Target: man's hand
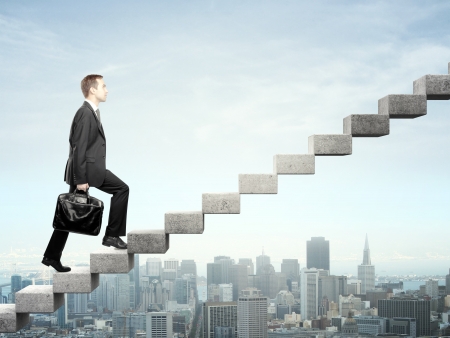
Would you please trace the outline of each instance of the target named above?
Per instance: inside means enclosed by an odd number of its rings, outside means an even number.
[[[86,192],[89,187],[89,184],[87,183],[83,184],[81,184],[77,185],[77,189],[80,190],[84,191]]]

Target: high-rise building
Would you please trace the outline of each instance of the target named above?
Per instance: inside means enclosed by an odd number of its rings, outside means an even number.
[[[173,336],[173,317],[172,319],[173,314],[168,312],[148,312],[146,315],[146,338],[167,338]]]
[[[270,265],[270,257],[264,254],[264,250],[262,253],[262,255],[256,257],[256,275],[260,275],[260,270],[266,265]]]
[[[248,284],[248,266],[246,265],[236,264],[229,267],[229,280],[233,287],[233,290],[232,301],[237,301],[237,299],[239,295],[241,290],[247,288]]]
[[[438,297],[439,294],[438,289],[438,280],[429,279],[425,284],[425,293],[430,297],[435,298],[433,297]]]
[[[139,308],[140,302],[140,294],[139,289],[140,291],[140,275],[139,254],[134,254],[134,269],[133,267],[134,273],[134,307],[135,309]]]
[[[371,264],[370,252],[367,234],[366,236],[364,251],[363,256],[363,261],[361,265],[358,265],[358,280],[361,280],[361,294],[366,294],[366,290],[371,290],[375,288],[375,266]]]
[[[146,275],[149,276],[156,277],[160,277],[162,272],[162,263],[160,258],[148,258],[146,262]]]
[[[450,268],[449,270],[449,274],[446,275],[446,291],[447,295],[450,295]]]
[[[22,289],[22,277],[19,275],[15,274],[11,276],[11,287],[12,303],[15,303],[15,294]]]
[[[254,270],[254,266],[253,262],[251,258],[239,258],[238,264],[245,265],[247,266],[248,270],[247,275],[253,275],[255,273]]]
[[[230,257],[228,256],[215,256],[214,259],[214,263],[218,263],[220,260],[225,259],[230,259]]]
[[[28,286],[33,284],[32,280],[28,279],[24,279],[23,281],[22,279],[21,285],[21,289],[23,289],[27,287]]]
[[[172,269],[177,270],[179,266],[179,260],[172,258],[171,259],[165,260],[164,263],[164,269]]]
[[[237,310],[237,302],[204,302],[203,305],[203,338],[215,338],[215,327],[232,327],[234,332],[233,333],[233,337],[237,337],[237,323],[238,319]]]
[[[316,319],[318,313],[319,301],[318,294],[318,290],[319,270],[315,268],[308,269],[304,267],[301,271],[301,314],[303,320],[307,320]]]
[[[197,269],[196,264],[194,260],[182,260],[180,266],[180,272],[181,276],[187,274],[193,274],[191,275],[197,276]]]
[[[222,280],[222,266],[218,263],[207,263],[207,285],[214,284],[220,284]]]
[[[115,278],[114,296],[115,302],[114,310],[119,311],[126,310],[130,308],[130,282],[128,274],[118,274]]]
[[[259,277],[259,284],[262,295],[266,296],[271,299],[275,298],[279,290],[278,286],[278,282],[274,267],[270,264],[267,264],[259,269],[260,274]]]
[[[416,326],[416,319],[414,318],[403,318],[395,317],[391,319],[390,318],[389,325],[390,323],[390,328],[389,332],[393,334],[401,334],[414,338],[416,338],[417,327]]]
[[[84,293],[76,293],[78,294],[74,294],[74,312],[77,313],[87,313],[88,294]]]
[[[267,314],[268,298],[261,295],[260,290],[253,288],[247,288],[241,292],[241,294],[238,299],[238,337],[243,338],[267,338],[268,334],[267,325]]]
[[[232,284],[219,284],[219,301],[222,302],[232,302],[233,300],[233,291],[234,285]]]
[[[426,300],[400,298],[395,297],[387,300],[378,300],[378,315],[381,317],[392,318],[396,317],[409,318],[415,318],[416,322],[416,336],[428,336],[431,334],[430,327],[430,301]]]
[[[336,303],[339,301],[339,295],[348,295],[347,284],[347,276],[336,276],[332,275],[330,276],[319,276],[318,285],[318,298],[320,302],[323,297],[327,297],[328,301],[332,301]]]
[[[283,259],[281,265],[281,273],[284,273],[286,276],[286,278],[297,282],[299,278],[300,266],[298,260],[299,259]]]
[[[221,283],[230,283],[229,270],[230,267],[234,264],[234,260],[233,259],[225,258],[224,259],[220,259],[218,263],[221,265]]]
[[[312,237],[311,240],[307,241],[307,269],[313,268],[326,270],[330,270],[330,258],[329,241],[322,237]]]
[[[389,319],[377,316],[356,316],[353,317],[356,322],[358,329],[358,334],[365,334],[375,336],[379,334],[383,334],[389,331]]]

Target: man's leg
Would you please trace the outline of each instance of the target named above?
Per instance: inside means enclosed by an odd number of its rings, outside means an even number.
[[[105,236],[117,237],[126,235],[126,225],[127,211],[129,192],[129,187],[121,180],[110,171],[106,170],[105,178],[103,183],[98,189],[102,191],[113,195],[111,201],[108,225],[106,229]]]

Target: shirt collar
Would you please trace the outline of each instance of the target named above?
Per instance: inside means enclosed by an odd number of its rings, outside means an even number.
[[[98,108],[93,102],[87,99],[84,100],[89,103],[94,111],[95,113]]]

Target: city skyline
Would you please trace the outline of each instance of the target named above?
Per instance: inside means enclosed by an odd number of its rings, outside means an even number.
[[[164,213],[170,210],[201,210],[201,195],[206,192],[232,192],[238,190],[238,173],[271,173],[274,154],[306,154],[310,134],[342,133],[342,119],[351,114],[376,114],[379,99],[389,94],[411,94],[413,81],[426,74],[447,74],[450,55],[449,21],[450,3],[435,1],[432,6],[418,1],[361,3],[356,6],[347,0],[330,3],[274,2],[219,2],[211,1],[175,2],[173,6],[156,2],[125,4],[113,0],[106,8],[97,3],[86,13],[87,2],[79,1],[68,9],[62,4],[26,4],[8,1],[0,11],[2,61],[0,95],[2,106],[0,127],[3,187],[7,193],[1,196],[4,245],[0,245],[0,263],[8,267],[15,258],[8,253],[35,247],[32,258],[38,265],[49,238],[56,197],[69,189],[62,179],[67,157],[70,122],[83,100],[78,84],[87,73],[102,73],[109,90],[108,101],[101,104],[102,120],[108,134],[107,164],[131,187],[127,231],[142,229],[164,229]],[[357,273],[356,266],[361,263],[362,240],[367,232],[371,240],[371,257],[378,273],[429,274],[446,270],[450,249],[443,235],[449,220],[447,206],[450,201],[449,159],[445,145],[450,143],[448,101],[428,101],[428,115],[410,120],[391,120],[389,137],[353,139],[353,155],[341,157],[316,157],[316,175],[279,176],[278,195],[241,196],[241,215],[206,215],[203,235],[171,235],[167,257],[186,257],[206,264],[204,257],[213,257],[215,253],[237,258],[256,257],[263,246],[275,266],[285,258],[297,258],[305,267],[305,241],[319,235],[330,240],[331,273]],[[61,262],[89,261],[88,253],[101,248],[101,239],[71,234]],[[90,39],[91,28],[79,24],[80,16],[95,23],[101,16],[101,39]],[[90,194],[105,201],[104,215],[108,214],[109,196],[93,188]],[[425,227],[431,235],[425,240],[421,234]]]

